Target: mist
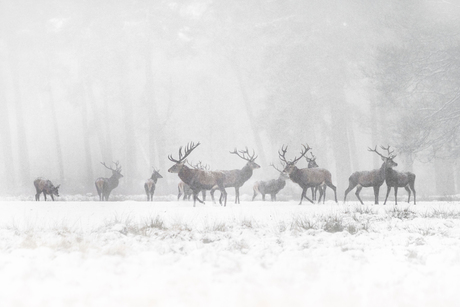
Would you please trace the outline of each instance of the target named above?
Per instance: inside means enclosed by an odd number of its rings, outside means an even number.
[[[41,175],[60,185],[64,194],[97,194],[93,183],[97,177],[110,177],[110,171],[100,164],[119,161],[124,174],[116,193],[142,194],[145,179],[150,178],[153,166],[163,175],[155,193],[161,195],[176,193],[179,177],[166,171],[173,165],[167,155],[177,156],[179,148],[192,141],[201,143],[188,158],[191,163],[202,162],[214,170],[242,168],[246,162],[228,152],[236,148],[254,150],[261,168],[255,171],[251,180],[273,179],[279,175],[269,164],[279,164],[278,149],[287,144],[289,158],[299,156],[302,143],[310,146],[319,166],[330,170],[340,200],[353,172],[381,167],[380,157],[367,149],[390,145],[395,151],[399,171],[415,172],[418,197],[447,197],[457,194],[460,187],[460,62],[459,58],[460,30],[460,5],[443,1],[199,1],[0,1],[0,194],[5,195],[34,194],[33,180]],[[248,182],[243,191],[250,194],[251,186]],[[298,195],[298,187],[290,183],[292,190]],[[304,158],[297,166],[307,167]]]

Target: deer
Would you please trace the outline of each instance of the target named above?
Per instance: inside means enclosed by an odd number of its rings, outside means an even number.
[[[306,192],[308,188],[315,187],[321,185],[325,185],[329,187],[334,191],[335,200],[337,204],[336,187],[332,182],[332,178],[331,174],[328,170],[321,168],[306,168],[300,169],[296,167],[296,163],[311,149],[307,144],[308,148],[303,145],[299,158],[295,157],[292,161],[288,161],[285,157],[288,147],[283,145],[281,149],[278,152],[280,160],[285,163],[285,167],[283,171],[288,174],[290,179],[294,182],[298,184],[302,189],[301,199],[299,205],[301,205],[304,198],[313,203],[313,201],[306,196]],[[320,191],[320,200],[322,196],[322,188]],[[323,203],[325,201],[323,198]]]
[[[252,176],[254,168],[255,169],[261,168],[255,161],[258,156],[255,155],[255,151],[250,155],[247,146],[244,151],[242,150],[238,151],[235,147],[234,151],[230,151],[230,154],[234,154],[247,162],[245,166],[242,169],[228,170],[223,171],[226,176],[224,183],[224,187],[235,187],[235,204],[240,204],[239,191],[240,187]],[[214,187],[210,192],[213,202],[215,202],[214,197],[214,191],[218,188]]]
[[[319,167],[317,163],[316,162],[316,157],[312,154],[311,150],[310,152],[311,158],[309,158],[306,156],[305,155],[306,160],[308,163],[308,168],[317,168]],[[311,189],[312,196],[312,200],[316,200],[316,194],[319,187],[318,185],[317,187],[313,187],[309,188]],[[325,193],[325,188],[324,191]]]
[[[104,167],[112,171],[112,176],[109,178],[105,178],[101,177],[96,179],[95,184],[100,200],[101,201],[108,201],[109,196],[112,190],[117,187],[119,183],[119,178],[120,180],[123,176],[121,173],[121,166],[119,166],[119,162],[117,161],[118,162],[113,162],[115,165],[115,169],[106,165],[105,162],[100,162]]]
[[[153,196],[156,186],[157,180],[161,178],[164,178],[160,175],[159,170],[154,169],[153,167],[153,172],[150,178],[145,181],[144,187],[147,197],[147,201],[153,201]]]
[[[193,192],[192,191],[189,186],[182,181],[178,183],[178,195],[177,200],[179,200],[182,194],[183,196],[183,200],[189,200]],[[196,169],[200,169],[202,170],[209,171],[210,167],[206,164],[205,166],[200,160],[197,164],[187,163],[192,167]],[[202,190],[201,193],[202,193],[203,201],[206,201],[206,190]]]
[[[198,193],[203,190],[210,190],[217,185],[223,196],[220,201],[221,206],[222,204],[222,198],[224,199],[224,206],[226,206],[227,198],[227,194],[224,187],[225,173],[218,171],[207,171],[188,167],[185,163],[187,158],[193,150],[200,145],[199,141],[196,145],[192,142],[187,144],[183,155],[182,150],[182,145],[179,149],[179,155],[178,159],[173,158],[173,156],[169,154],[168,158],[170,161],[176,163],[167,171],[171,173],[177,173],[180,179],[192,189],[193,192],[194,208],[197,200],[204,205],[204,202],[198,198]]]
[[[416,193],[414,185],[416,177],[414,173],[410,172],[399,172],[391,168],[387,168],[385,176],[385,180],[387,187],[387,192],[384,204],[385,205],[392,187],[394,188],[395,196],[395,205],[397,205],[397,193],[399,187],[404,187],[408,194],[408,198],[407,202],[410,203],[411,189],[414,195],[414,205],[416,205]],[[390,156],[393,152],[389,150],[390,146],[388,146],[385,149],[382,145],[381,148],[386,150]]]
[[[276,201],[276,194],[285,187],[287,178],[289,179],[288,175],[281,170],[276,167],[272,162],[270,165],[271,166],[280,173],[278,179],[274,179],[267,181],[256,181],[253,187],[254,193],[252,200],[253,202],[255,198],[260,193],[264,202],[265,200],[265,194],[270,194],[271,198],[271,201]]]
[[[363,187],[373,187],[374,191],[375,201],[376,206],[379,201],[379,190],[381,185],[385,182],[387,170],[397,166],[398,164],[392,160],[396,157],[390,153],[388,157],[381,154],[377,151],[377,146],[373,149],[368,147],[368,151],[373,152],[379,155],[383,162],[380,169],[376,169],[369,171],[359,171],[352,174],[349,178],[349,185],[345,192],[344,199],[344,204],[348,193],[357,186],[355,194],[363,206],[364,204],[359,195],[359,194]]]
[[[51,196],[51,197],[54,202],[54,195],[58,197],[59,197],[59,192],[58,190],[60,186],[60,184],[55,187],[51,181],[40,177],[35,180],[34,181],[34,185],[36,189],[35,199],[36,201],[40,201],[40,194],[43,193],[46,202],[47,198],[47,194]]]

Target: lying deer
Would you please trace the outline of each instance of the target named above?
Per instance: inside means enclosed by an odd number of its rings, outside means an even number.
[[[197,200],[204,205],[204,202],[198,198],[198,193],[202,190],[210,190],[217,185],[223,196],[225,207],[227,200],[227,194],[224,185],[225,173],[218,171],[207,171],[190,168],[185,164],[187,156],[200,144],[199,141],[196,145],[192,142],[186,146],[184,154],[182,154],[182,147],[179,148],[179,159],[174,159],[171,154],[167,158],[175,164],[167,171],[171,173],[177,173],[180,179],[192,189],[193,192],[194,208]]]
[[[387,192],[384,204],[385,205],[387,201],[390,191],[393,186],[395,194],[395,205],[397,205],[397,193],[399,187],[404,187],[408,194],[408,204],[410,201],[411,189],[414,195],[414,205],[416,205],[416,193],[414,185],[416,176],[410,172],[399,172],[391,168],[387,168],[385,176],[387,177],[385,179],[387,187]],[[382,147],[382,149],[387,149],[389,156],[391,153],[388,146],[387,148]]]
[[[369,171],[361,171],[353,173],[349,178],[349,185],[345,192],[344,199],[345,203],[347,195],[353,188],[357,187],[355,194],[363,206],[363,203],[359,195],[360,192],[363,187],[373,187],[374,191],[375,200],[375,204],[378,204],[379,191],[380,187],[386,179],[387,170],[397,166],[398,164],[392,160],[396,157],[390,153],[388,157],[381,154],[377,151],[377,147],[374,149],[368,148],[369,151],[374,152],[380,156],[383,162],[380,169],[376,169]]]
[[[299,158],[295,157],[292,161],[287,161],[285,157],[287,150],[287,146],[281,148],[281,153],[279,150],[278,152],[280,160],[286,164],[286,166],[283,172],[287,173],[292,181],[298,184],[302,188],[302,192],[300,201],[299,205],[301,205],[303,198],[305,198],[312,203],[314,202],[306,196],[306,192],[308,188],[315,187],[322,185],[325,185],[329,187],[334,191],[335,201],[337,202],[336,190],[336,186],[332,182],[331,178],[331,174],[328,170],[321,168],[307,168],[299,169],[294,165],[311,149],[307,144],[308,148],[303,145],[303,149]],[[320,189],[320,200],[322,196],[322,189]],[[325,201],[323,198],[323,203]]]
[[[112,171],[112,176],[109,178],[105,178],[101,177],[97,179],[96,178],[95,185],[101,202],[102,201],[108,201],[109,196],[112,190],[117,187],[119,183],[119,179],[123,177],[121,173],[121,166],[119,166],[119,162],[114,162],[115,164],[115,169],[108,167],[105,163],[101,162],[102,165],[108,169]]]
[[[182,194],[183,196],[183,200],[190,200],[190,197],[193,193],[189,186],[182,181],[178,183],[178,195],[177,200],[179,200]],[[200,160],[197,164],[193,165],[192,163],[188,163],[189,165],[195,169],[199,169],[207,171],[211,170],[210,169],[209,165],[204,165]],[[202,193],[203,201],[206,201],[206,190],[202,190],[201,193]]]
[[[153,167],[153,172],[150,178],[145,182],[144,187],[147,196],[147,200],[149,201],[153,201],[153,197],[156,186],[157,180],[161,178],[164,178],[159,174],[159,170],[155,170]]]
[[[252,200],[253,201],[258,194],[261,194],[264,202],[265,200],[265,194],[270,194],[271,198],[271,201],[276,201],[276,194],[285,187],[287,178],[289,180],[289,176],[281,170],[280,170],[273,164],[269,164],[277,170],[280,174],[278,179],[274,179],[267,181],[256,181],[253,187],[254,193]]]
[[[58,190],[60,186],[61,185],[54,186],[51,181],[43,178],[38,178],[34,181],[34,185],[36,189],[35,201],[39,201],[40,199],[40,194],[43,193],[46,202],[47,198],[47,194],[51,196],[51,197],[54,202],[54,195],[58,197],[59,197],[59,193]]]
[[[239,151],[235,148],[233,152],[229,152],[236,155],[247,162],[245,166],[241,169],[230,170],[222,171],[225,175],[225,179],[224,184],[225,188],[230,187],[235,187],[235,203],[238,204],[240,203],[239,192],[240,187],[252,176],[254,168],[255,169],[261,168],[258,164],[254,162],[256,158],[254,150],[252,155],[250,155],[247,148],[243,151],[241,150]],[[214,192],[218,187],[214,187],[210,192],[213,202],[215,202],[214,197]]]

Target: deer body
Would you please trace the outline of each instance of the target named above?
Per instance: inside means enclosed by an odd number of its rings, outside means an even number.
[[[120,168],[117,161],[116,165],[116,169],[113,169],[107,166],[103,163],[101,161],[101,164],[112,171],[112,176],[109,178],[100,177],[96,179],[95,184],[100,200],[101,201],[108,201],[109,196],[112,190],[116,188],[117,187],[119,183],[119,179],[123,177],[121,173],[121,166]]]
[[[375,152],[381,156],[383,163],[380,169],[376,169],[369,171],[361,171],[353,173],[349,178],[349,185],[345,192],[344,199],[345,203],[347,195],[353,188],[357,187],[355,194],[361,203],[362,205],[363,203],[359,195],[359,194],[363,187],[373,187],[374,191],[375,200],[375,204],[378,204],[379,191],[380,187],[384,182],[386,177],[386,170],[398,165],[393,160],[395,156],[392,156],[390,151],[388,157],[386,157],[377,152],[376,148],[373,150],[369,148],[369,151]]]
[[[395,205],[397,205],[397,192],[399,187],[404,187],[408,194],[408,204],[410,201],[411,189],[414,195],[414,205],[416,205],[416,193],[414,185],[416,176],[410,172],[399,172],[390,168],[387,168],[386,173],[386,177],[385,179],[387,187],[387,192],[384,204],[385,205],[387,201],[391,188],[393,187],[395,192]]]
[[[261,167],[258,164],[254,162],[257,157],[253,151],[252,157],[249,155],[247,147],[245,151],[238,151],[243,155],[240,155],[236,149],[232,152],[229,153],[234,154],[247,161],[248,161],[245,166],[241,169],[228,170],[222,171],[225,175],[224,187],[235,187],[235,203],[240,204],[239,191],[240,187],[253,175],[253,170]],[[214,197],[214,192],[218,187],[214,187],[210,192],[213,202],[215,202]]]
[[[261,194],[262,196],[263,201],[265,201],[265,194],[270,194],[271,198],[271,201],[276,201],[276,194],[284,188],[286,184],[286,179],[288,179],[288,177],[283,173],[281,173],[278,179],[274,179],[267,181],[259,181],[255,183],[253,187],[254,193],[252,200],[253,201],[258,194]]]
[[[182,153],[182,146],[179,150],[179,159],[174,159],[171,155],[167,156],[169,160],[176,163],[167,171],[171,173],[178,173],[179,178],[191,188],[193,192],[194,208],[197,200],[201,203],[205,203],[198,198],[198,193],[202,190],[210,190],[217,185],[223,196],[224,200],[224,206],[226,206],[227,196],[224,185],[225,175],[223,172],[215,171],[207,171],[199,169],[192,169],[185,165],[186,158],[200,143],[196,144],[192,143],[187,145],[184,156]]]
[[[43,193],[46,202],[47,198],[47,194],[51,196],[51,197],[54,202],[54,196],[55,194],[58,198],[59,196],[58,188],[59,190],[60,185],[59,185],[55,187],[50,180],[49,180],[42,178],[38,178],[34,181],[34,185],[36,189],[35,201],[39,201],[40,199],[40,194]]]
[[[147,200],[149,201],[153,201],[153,196],[156,186],[157,181],[159,178],[163,178],[159,173],[159,171],[158,171],[154,169],[154,170],[150,178],[145,182],[144,187],[147,196]]]
[[[287,161],[285,158],[287,148],[282,147],[281,152],[279,152],[279,156],[282,161],[286,163],[286,168],[285,166],[284,172],[289,175],[289,177],[292,181],[296,183],[302,188],[302,192],[300,201],[299,205],[301,205],[304,197],[312,203],[314,202],[306,196],[306,192],[308,188],[311,188],[325,185],[329,187],[334,191],[335,200],[337,203],[336,188],[334,184],[333,186],[331,173],[327,170],[322,168],[307,168],[299,169],[294,165],[312,148],[303,146],[303,149],[299,158],[295,158],[291,161]],[[322,188],[321,193],[320,200],[322,196]]]

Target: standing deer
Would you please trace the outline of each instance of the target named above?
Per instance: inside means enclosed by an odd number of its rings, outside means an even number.
[[[326,185],[331,188],[334,192],[335,200],[337,203],[336,191],[336,187],[332,183],[331,177],[331,173],[327,170],[322,168],[307,168],[299,169],[294,165],[311,149],[307,144],[308,148],[303,145],[300,157],[298,158],[295,157],[292,161],[287,161],[285,157],[287,150],[287,146],[281,148],[281,153],[279,150],[278,152],[280,160],[286,164],[286,166],[283,172],[287,173],[292,181],[298,184],[302,188],[302,192],[300,201],[299,205],[301,205],[303,198],[305,198],[312,203],[314,202],[306,196],[306,192],[308,188],[315,187],[321,185]],[[322,196],[322,188],[320,191],[320,200]],[[323,203],[325,201],[323,198]]]
[[[47,198],[47,194],[51,196],[51,197],[54,202],[54,195],[58,196],[59,198],[59,194],[58,190],[60,186],[61,185],[54,186],[51,181],[43,178],[38,177],[34,182],[34,185],[36,189],[35,201],[39,201],[40,199],[40,194],[43,193],[46,202]]]
[[[395,205],[397,205],[397,193],[399,187],[404,187],[408,194],[408,204],[410,201],[411,189],[414,195],[414,205],[416,205],[416,193],[414,185],[416,176],[410,172],[399,172],[391,168],[387,168],[385,176],[387,177],[385,179],[387,187],[387,192],[384,204],[385,205],[387,201],[390,191],[393,186],[395,194]],[[389,145],[387,148],[381,147],[381,148],[386,150],[390,156],[392,153],[389,149]]]
[[[179,200],[182,194],[183,196],[183,200],[190,200],[190,197],[193,193],[189,186],[182,181],[178,183],[178,195],[177,200]],[[204,164],[200,161],[198,163],[194,165],[190,163],[186,162],[195,169],[199,169],[207,171],[211,170],[209,166]],[[202,190],[201,193],[202,193],[203,201],[206,201],[206,190]]]
[[[96,178],[95,184],[98,194],[100,198],[100,201],[108,201],[109,196],[112,190],[117,187],[119,183],[119,179],[123,177],[121,173],[121,166],[119,166],[119,162],[114,162],[115,166],[115,169],[109,167],[104,163],[106,162],[101,162],[102,165],[108,169],[112,171],[112,176],[109,178],[105,178],[101,177],[97,179]]]
[[[157,180],[161,178],[164,178],[159,174],[159,170],[155,170],[153,167],[153,172],[150,178],[145,182],[144,187],[147,196],[147,200],[149,201],[153,201],[153,196],[156,186]]]
[[[311,158],[308,158],[306,155],[305,157],[308,163],[308,168],[317,168],[319,167],[316,162],[316,157],[310,151]],[[314,202],[316,199],[316,194],[320,186],[316,186],[318,187],[311,187],[312,199]],[[325,187],[324,189],[324,194],[325,192]]]
[[[274,179],[267,181],[256,181],[253,187],[254,193],[252,200],[253,202],[255,198],[260,192],[262,196],[263,201],[265,201],[265,194],[270,194],[271,198],[271,201],[276,201],[276,194],[285,187],[287,178],[289,180],[289,176],[281,170],[280,170],[273,164],[269,164],[277,170],[280,174],[278,179]]]
[[[387,169],[391,169],[392,167],[396,167],[398,164],[392,160],[396,157],[391,155],[387,157],[379,153],[376,145],[375,149],[368,148],[368,151],[374,152],[380,156],[383,162],[382,166],[378,169],[376,169],[369,171],[359,171],[352,174],[349,178],[349,185],[345,192],[344,199],[345,203],[347,195],[353,188],[357,187],[355,194],[361,203],[363,205],[364,205],[359,195],[360,192],[363,187],[373,187],[374,191],[375,200],[375,204],[378,204],[379,191],[380,187],[386,179],[386,173]]]
[[[254,150],[252,155],[249,154],[247,146],[244,151],[241,150],[239,151],[235,148],[233,152],[229,152],[232,154],[235,154],[239,157],[247,162],[245,166],[241,169],[229,170],[223,171],[226,177],[225,178],[224,185],[227,189],[227,187],[235,187],[235,204],[240,204],[239,193],[239,188],[252,176],[254,168],[255,169],[261,168],[258,164],[254,162],[256,158]],[[210,190],[210,193],[214,203],[214,191],[218,188],[216,187]]]
[[[215,171],[207,171],[190,168],[185,164],[187,156],[201,143],[197,142],[196,146],[193,142],[188,144],[185,149],[184,156],[182,153],[182,147],[179,148],[179,159],[174,159],[171,154],[167,158],[175,164],[167,171],[171,173],[177,173],[180,179],[192,189],[193,192],[194,208],[197,200],[204,205],[204,202],[198,198],[198,193],[202,190],[209,190],[217,185],[222,194],[224,199],[224,204],[226,207],[227,195],[224,185],[225,174],[223,172]]]

